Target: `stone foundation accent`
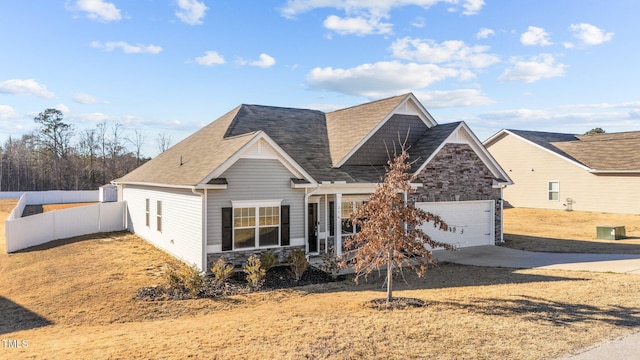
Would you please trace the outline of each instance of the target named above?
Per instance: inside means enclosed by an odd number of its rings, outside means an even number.
[[[491,172],[468,144],[460,144],[448,143],[440,151],[427,165],[414,181],[422,183],[423,187],[410,194],[409,202],[469,201],[474,200],[495,200],[496,207],[495,212],[495,242],[500,243],[501,235],[500,189],[492,188],[494,178]]]
[[[290,246],[286,247],[282,247],[267,249],[251,249],[244,251],[229,251],[218,253],[207,253],[207,272],[209,272],[212,266],[220,257],[224,257],[227,262],[234,265],[237,268],[241,268],[246,263],[247,259],[253,255],[260,256],[261,253],[271,250],[278,258],[278,263],[283,264],[287,263],[287,259],[290,255],[293,249],[299,248],[297,249],[305,250],[305,246]]]

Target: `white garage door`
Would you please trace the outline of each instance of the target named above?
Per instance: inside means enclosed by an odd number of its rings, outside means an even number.
[[[477,201],[440,202],[430,202],[416,203],[416,207],[440,216],[442,220],[450,226],[455,228],[456,232],[447,232],[441,231],[433,227],[433,223],[423,223],[422,230],[437,241],[451,244],[457,247],[466,247],[484,245],[495,245],[494,206],[494,200]]]

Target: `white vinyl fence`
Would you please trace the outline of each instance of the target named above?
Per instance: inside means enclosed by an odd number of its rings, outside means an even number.
[[[54,240],[95,233],[125,230],[126,226],[126,202],[102,203],[52,211],[20,218],[25,205],[31,203],[29,199],[32,193],[25,193],[21,197],[16,207],[5,222],[6,244],[7,253],[14,252],[29,247],[45,243]],[[86,202],[78,199],[88,199],[77,194],[72,196],[64,195],[58,198],[69,200],[65,202]],[[95,192],[96,200],[99,194]]]
[[[27,196],[26,205],[51,204],[73,203],[92,202],[99,202],[99,190],[64,191],[60,190],[52,190],[50,191],[39,191],[17,192],[0,192],[0,198],[21,198],[23,194]]]

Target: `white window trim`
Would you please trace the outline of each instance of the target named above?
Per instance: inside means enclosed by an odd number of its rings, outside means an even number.
[[[560,181],[556,180],[551,180],[547,182],[547,200],[550,201],[560,201]],[[550,188],[550,184],[552,184],[553,183],[557,183],[558,185],[558,190],[556,191],[552,191]],[[552,192],[558,194],[558,198],[557,200],[553,200],[549,198],[549,196]]]
[[[231,201],[232,205],[232,251],[245,251],[255,249],[263,249],[276,248],[280,247],[282,214],[281,206],[283,199],[278,200],[247,200]],[[235,229],[246,229],[252,227],[235,227],[235,208],[255,208],[254,218],[255,216],[254,235],[254,247],[236,248],[235,239]],[[277,226],[270,225],[261,227],[259,223],[259,209],[263,207],[278,207],[278,218],[279,220]],[[278,227],[278,245],[259,246],[259,230],[266,227]]]

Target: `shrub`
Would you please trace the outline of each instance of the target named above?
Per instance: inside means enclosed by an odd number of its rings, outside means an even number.
[[[198,268],[194,265],[187,267],[183,267],[183,280],[185,288],[194,296],[198,295],[202,289],[204,285],[204,279],[203,275]]]
[[[197,296],[200,292],[204,285],[204,277],[195,265],[189,266],[184,266],[174,265],[169,267],[165,275],[169,288],[180,289],[184,289],[190,292],[192,296]]]
[[[339,259],[334,255],[332,251],[326,253],[321,256],[322,262],[318,267],[323,271],[331,275],[334,280],[337,277],[338,273],[341,268],[341,263]]]
[[[270,269],[272,267],[278,262],[278,257],[272,252],[274,251],[268,250],[270,251],[263,252],[260,256],[261,267],[266,271]]]
[[[233,273],[234,269],[233,265],[227,263],[227,261],[223,257],[219,257],[213,265],[211,269],[215,282],[220,283],[226,282],[230,278]]]
[[[180,269],[177,265],[173,264],[175,265],[170,265],[167,269],[164,275],[165,275],[165,279],[167,283],[170,288],[179,288],[183,287],[183,282],[180,273]]]
[[[261,287],[264,282],[266,274],[266,270],[261,267],[261,261],[257,256],[253,255],[247,259],[247,263],[244,265],[243,270],[246,275],[246,279],[250,287],[257,289]]]
[[[308,267],[308,262],[305,254],[303,250],[297,248],[293,249],[288,259],[290,266],[291,270],[294,274],[296,281],[300,281],[304,273]]]

